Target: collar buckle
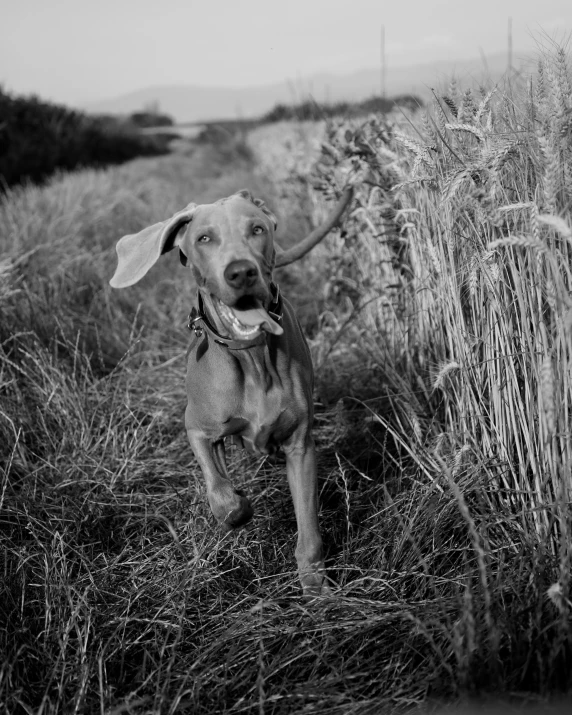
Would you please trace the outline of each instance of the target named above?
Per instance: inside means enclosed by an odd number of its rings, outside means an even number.
[[[273,283],[270,286],[272,298],[272,302],[268,309],[268,313],[276,322],[281,323],[282,321],[282,310],[281,312],[282,305],[281,296],[279,288],[277,284]]]
[[[190,330],[194,331],[196,337],[200,338],[203,334],[203,328],[200,324],[202,318],[198,310],[194,306],[188,316],[187,327]]]

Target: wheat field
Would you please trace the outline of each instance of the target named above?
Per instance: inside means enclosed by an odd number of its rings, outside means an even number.
[[[571,565],[572,95],[568,56],[559,49],[542,57],[534,77],[512,77],[500,86],[467,91],[455,81],[422,111],[314,124],[289,123],[256,129],[221,146],[200,145],[191,152],[135,161],[118,168],[58,175],[44,186],[14,188],[0,202],[0,565],[0,702],[5,713],[394,713],[492,705],[494,713],[536,705],[545,713],[554,700],[564,713],[572,679]],[[256,517],[246,529],[227,535],[216,529],[183,427],[186,321],[195,288],[175,257],[168,256],[138,285],[121,292],[110,289],[116,239],[168,216],[191,201],[208,202],[246,187],[268,203],[279,216],[279,242],[296,241],[319,222],[347,182],[355,186],[355,199],[341,231],[335,232],[307,258],[277,275],[284,293],[295,305],[309,339],[316,371],[316,435],[322,526],[329,575],[336,585],[334,598],[303,602],[293,565],[295,523],[283,462],[232,452],[231,474],[253,501]]]

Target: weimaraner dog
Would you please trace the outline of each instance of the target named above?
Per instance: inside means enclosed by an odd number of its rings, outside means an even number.
[[[338,223],[353,194],[347,188],[327,221],[286,252],[273,243],[277,220],[260,199],[255,199],[245,190],[209,205],[190,205],[175,215],[136,234],[124,236],[117,244],[118,266],[109,284],[116,289],[133,285],[143,277],[162,255],[178,246],[182,264],[191,267],[198,286],[197,304],[189,318],[189,326],[194,332],[188,354],[186,427],[190,444],[205,476],[208,501],[215,518],[228,530],[249,522],[253,512],[249,500],[230,483],[225,460],[224,440],[226,436],[255,453],[270,454],[280,446],[286,454],[288,476],[298,527],[296,558],[304,593],[309,596],[328,593],[318,521],[316,458],[311,430],[313,421],[313,371],[309,349],[291,304],[282,296],[272,278],[273,269],[295,261],[310,250]]]

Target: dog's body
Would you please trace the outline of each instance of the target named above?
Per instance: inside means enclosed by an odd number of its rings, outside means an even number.
[[[207,495],[213,515],[227,528],[237,528],[252,517],[252,508],[245,496],[235,491],[228,477],[224,453],[224,438],[231,437],[255,453],[269,454],[281,446],[286,455],[288,477],[298,525],[297,564],[304,592],[311,595],[327,592],[318,519],[315,448],[311,433],[313,418],[313,373],[309,349],[291,305],[281,297],[271,278],[278,248],[273,243],[275,219],[262,203],[243,191],[214,204],[199,206],[191,205],[168,221],[122,239],[117,246],[119,264],[111,283],[116,288],[133,284],[145,274],[161,254],[178,245],[183,263],[191,266],[199,287],[198,304],[189,323],[195,334],[188,352],[186,426],[190,444],[205,476]],[[290,252],[277,255],[281,266],[293,261],[316,244],[338,220],[351,197],[351,191],[346,191],[330,220]]]

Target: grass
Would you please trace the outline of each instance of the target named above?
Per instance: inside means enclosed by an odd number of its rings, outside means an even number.
[[[570,690],[570,451],[569,262],[570,196],[569,93],[564,55],[547,57],[531,86],[514,83],[490,96],[475,97],[455,87],[423,118],[337,122],[320,134],[259,128],[249,136],[250,148],[200,146],[193,155],[141,159],[119,168],[63,175],[42,186],[11,190],[0,205],[1,276],[0,303],[0,529],[2,533],[0,604],[0,703],[8,713],[402,712],[479,698],[538,704]],[[169,255],[137,286],[121,292],[109,289],[116,239],[165,217],[190,201],[205,202],[247,186],[277,210],[285,236],[298,237],[325,212],[324,199],[350,180],[356,185],[357,200],[343,231],[279,279],[306,324],[317,370],[317,438],[321,515],[329,572],[339,586],[336,598],[309,604],[302,601],[294,569],[295,523],[282,460],[258,460],[233,451],[230,471],[255,504],[255,521],[241,532],[223,536],[215,527],[183,428],[185,323],[194,287],[175,258]]]

